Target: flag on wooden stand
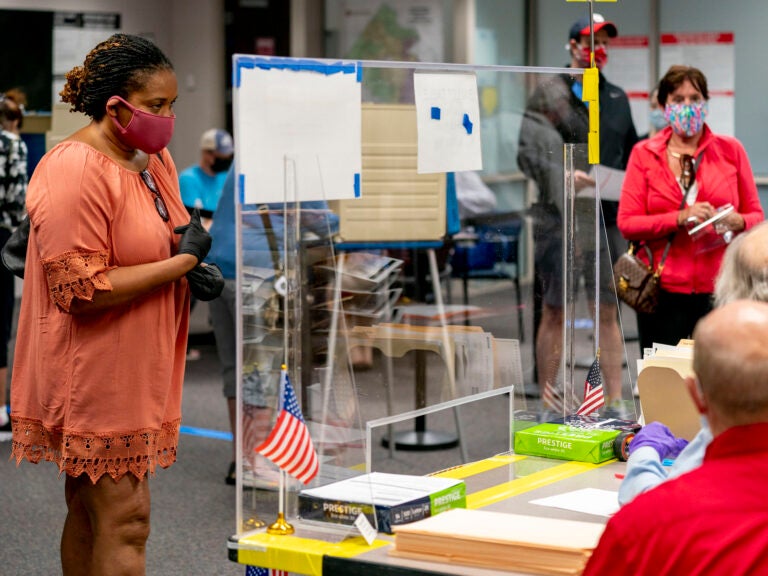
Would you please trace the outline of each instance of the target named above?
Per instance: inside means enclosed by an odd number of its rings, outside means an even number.
[[[600,407],[604,406],[605,402],[604,394],[600,371],[599,358],[596,357],[589,370],[584,387],[584,400],[577,411],[577,415],[586,415],[596,412]]]
[[[302,415],[295,393],[287,373],[287,369],[283,367],[281,374],[281,383],[282,397],[280,412],[275,426],[266,440],[254,450],[276,464],[283,470],[305,484],[309,483],[317,474],[319,470],[319,460],[307,427]]]

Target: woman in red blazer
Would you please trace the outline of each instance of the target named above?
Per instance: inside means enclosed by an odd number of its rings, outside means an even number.
[[[653,314],[638,313],[638,325],[642,348],[648,348],[654,342],[673,344],[690,336],[697,321],[711,310],[714,283],[726,245],[733,236],[763,220],[763,214],[750,164],[744,148],[736,138],[714,134],[705,123],[709,97],[706,78],[700,70],[685,66],[672,66],[659,83],[658,102],[664,107],[669,126],[651,138],[637,144],[631,153],[620,200],[617,223],[626,240],[643,242],[652,252],[654,269],[661,260],[669,238],[674,234],[661,276],[661,292],[657,311]],[[734,210],[714,226],[707,227],[702,237],[689,236],[688,229],[707,220],[730,203]],[[646,250],[639,250],[639,256],[647,261]]]

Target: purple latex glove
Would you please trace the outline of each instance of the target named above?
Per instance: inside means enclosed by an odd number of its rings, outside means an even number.
[[[688,441],[684,439],[675,437],[671,432],[668,427],[658,422],[653,422],[643,427],[632,439],[629,445],[630,456],[636,450],[641,447],[652,447],[659,455],[660,459],[671,458],[676,458],[686,445],[687,447]]]

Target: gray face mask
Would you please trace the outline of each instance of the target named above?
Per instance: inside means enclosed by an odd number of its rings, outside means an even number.
[[[650,110],[649,117],[649,123],[652,128],[658,131],[664,129],[668,124],[665,115],[664,110],[658,108]]]

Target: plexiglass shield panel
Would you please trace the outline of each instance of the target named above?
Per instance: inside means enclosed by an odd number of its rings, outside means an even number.
[[[513,430],[574,414],[582,408],[589,383],[602,383],[605,402],[590,413],[634,419],[635,411],[618,305],[612,289],[611,264],[622,244],[611,249],[601,215],[599,170],[586,162],[586,130],[562,104],[582,70],[376,62],[314,61],[237,55],[235,69],[236,210],[238,363],[237,533],[269,525],[281,508],[290,522],[303,526],[298,492],[367,473],[425,474],[511,450]],[[254,450],[268,438],[278,420],[282,383],[289,379],[319,459],[319,474],[306,486],[288,475],[286,501],[278,501],[278,466]]]

